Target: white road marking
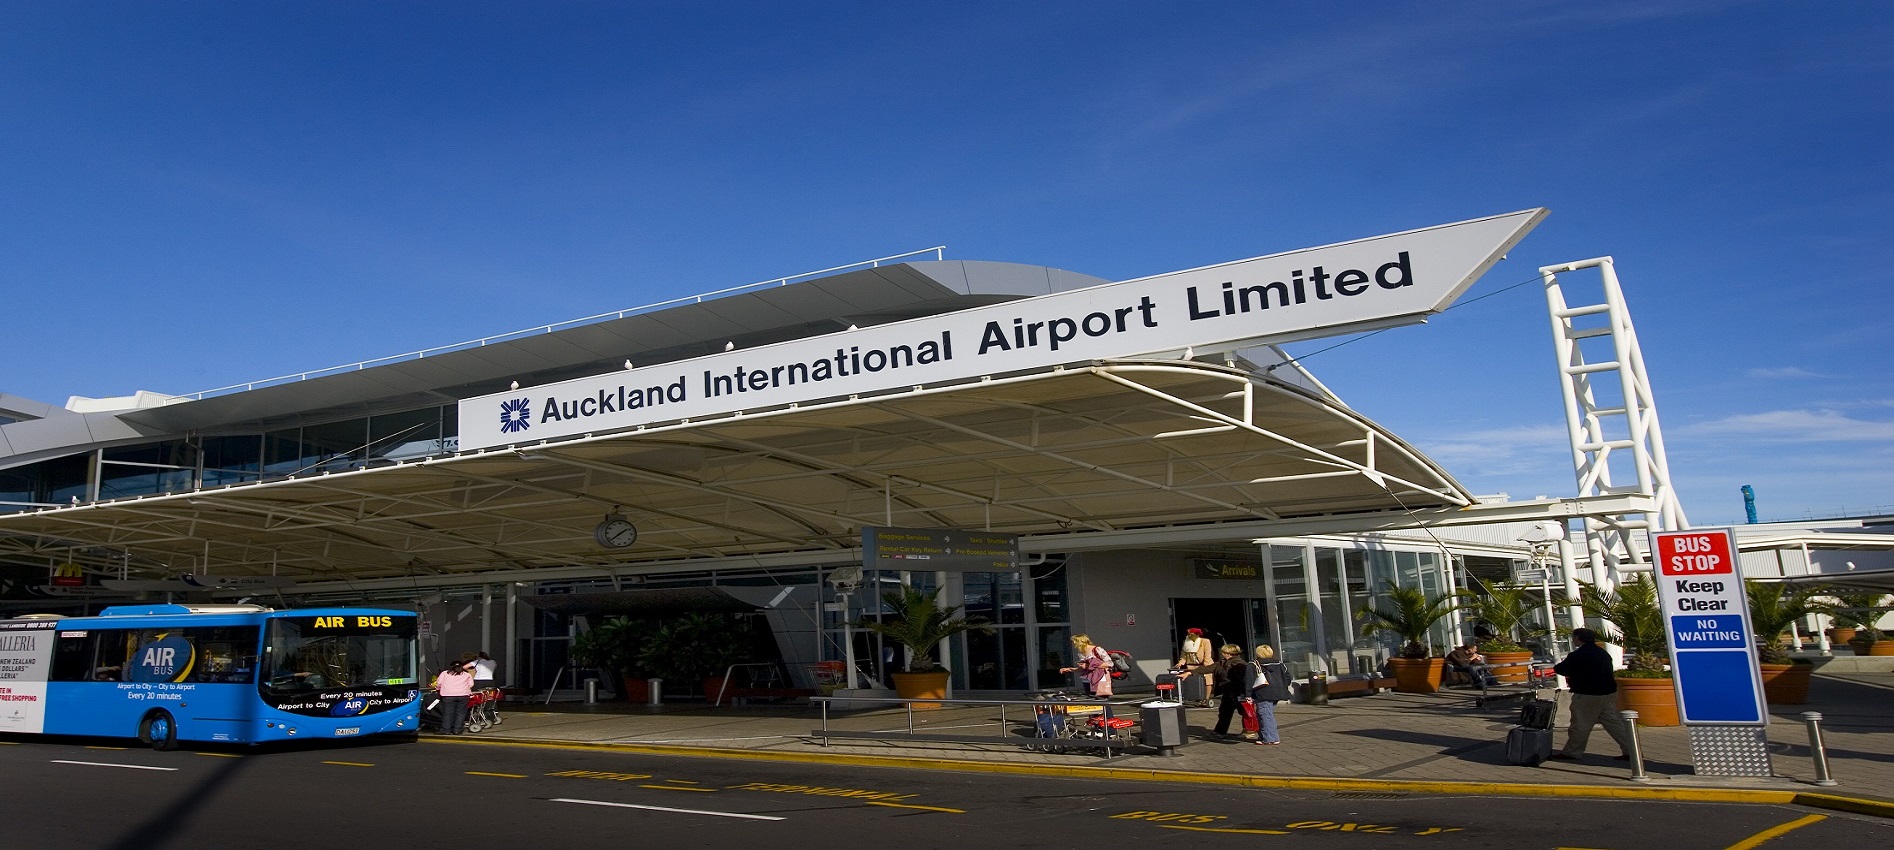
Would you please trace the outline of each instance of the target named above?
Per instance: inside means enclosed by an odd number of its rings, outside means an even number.
[[[686,809],[613,802],[565,798],[552,798],[553,802],[571,803],[598,806],[626,808],[644,810],[734,818],[776,821],[785,820],[781,817],[757,815],[752,814]]]
[[[52,760],[52,763],[123,768],[159,771],[175,771],[179,768],[109,763],[65,760]]]

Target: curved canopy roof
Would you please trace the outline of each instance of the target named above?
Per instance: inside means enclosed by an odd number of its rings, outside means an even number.
[[[81,560],[94,570],[121,562],[132,579],[184,574],[281,576],[302,583],[332,581],[363,587],[449,580],[521,580],[659,571],[736,556],[754,564],[841,563],[855,559],[863,525],[978,529],[1071,539],[1136,529],[1211,528],[1287,518],[1397,514],[1469,505],[1474,499],[1444,471],[1388,432],[1325,396],[1237,367],[1174,360],[1104,362],[782,409],[310,477],[48,509],[5,517],[10,554]],[[635,545],[611,550],[595,540],[594,527],[617,511],[639,528]]]

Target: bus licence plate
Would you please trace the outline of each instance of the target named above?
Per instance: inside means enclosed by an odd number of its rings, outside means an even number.
[[[338,737],[347,736],[359,735],[360,731],[360,727],[343,727],[335,730],[334,735]]]

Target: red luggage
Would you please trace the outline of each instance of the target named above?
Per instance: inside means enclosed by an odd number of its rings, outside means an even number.
[[[1259,732],[1260,725],[1256,707],[1254,702],[1246,699],[1239,703],[1240,714],[1243,733],[1246,738],[1255,738]]]

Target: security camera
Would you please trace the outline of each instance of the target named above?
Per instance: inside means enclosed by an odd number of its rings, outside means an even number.
[[[1566,538],[1566,528],[1562,523],[1554,521],[1543,521],[1534,523],[1517,540],[1531,544],[1539,544]]]
[[[858,566],[847,566],[832,570],[826,580],[840,592],[851,592],[859,586],[863,578],[863,569]]]

